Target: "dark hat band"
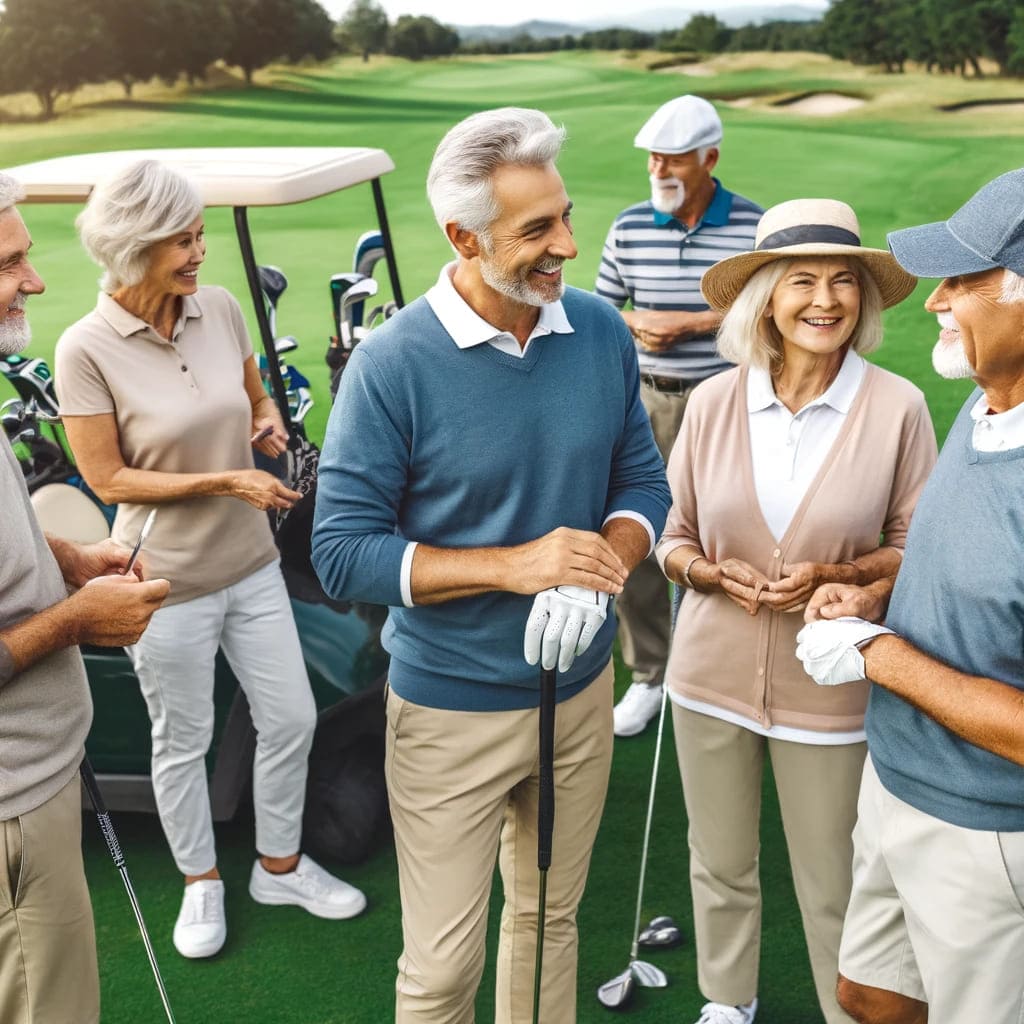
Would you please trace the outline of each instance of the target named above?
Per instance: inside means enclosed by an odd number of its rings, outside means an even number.
[[[821,243],[860,246],[860,239],[854,232],[831,225],[802,225],[776,231],[764,238],[756,247],[756,251],[779,248],[810,243]]]

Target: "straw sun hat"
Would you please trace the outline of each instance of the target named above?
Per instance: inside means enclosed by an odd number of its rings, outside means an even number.
[[[846,203],[829,199],[796,199],[779,204],[765,211],[758,225],[754,251],[730,256],[705,271],[701,285],[703,296],[714,309],[724,310],[730,307],[751,276],[761,267],[783,258],[809,256],[847,256],[859,258],[880,289],[884,309],[905,299],[914,289],[917,279],[902,268],[888,251],[861,246],[859,223],[853,210]]]

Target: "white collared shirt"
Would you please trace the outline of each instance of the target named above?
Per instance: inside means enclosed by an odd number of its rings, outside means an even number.
[[[794,414],[776,397],[768,369],[750,366],[747,382],[747,405],[753,472],[757,499],[766,522],[777,542],[782,539],[808,488],[820,469],[837,437],[864,377],[866,363],[851,348],[847,352],[836,378],[824,393]]]
[[[442,268],[436,284],[424,295],[437,318],[458,347],[464,350],[486,342],[506,354],[522,358],[534,338],[554,333],[573,333],[573,329],[567,318],[561,301],[541,305],[537,323],[523,347],[513,334],[498,329],[479,316],[455,289],[452,278],[458,263],[453,261]]]
[[[972,444],[975,450],[981,452],[993,452],[1006,451],[1024,446],[1024,402],[1003,413],[990,413],[986,396],[983,394],[969,411],[974,424],[972,435]]]
[[[541,305],[537,323],[522,348],[514,335],[496,328],[477,314],[455,289],[452,279],[458,261],[453,261],[442,268],[436,283],[424,296],[441,324],[461,351],[486,342],[503,353],[522,358],[534,338],[555,333],[575,333],[560,301]],[[411,576],[413,556],[418,542],[410,541],[404,550],[400,573],[400,585],[403,602],[406,607],[413,607]],[[644,516],[634,511],[622,510],[608,514],[604,522],[617,518],[629,518],[643,526],[649,537],[649,554],[653,551],[656,539],[652,523]]]

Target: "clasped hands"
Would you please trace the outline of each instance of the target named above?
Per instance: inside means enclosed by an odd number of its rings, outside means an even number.
[[[690,575],[700,591],[715,586],[740,607],[751,615],[756,615],[763,606],[779,612],[794,612],[802,610],[817,587],[825,582],[826,567],[821,563],[801,562],[782,566],[782,579],[773,581],[749,564],[737,558],[729,558],[719,563],[704,561],[693,564]]]

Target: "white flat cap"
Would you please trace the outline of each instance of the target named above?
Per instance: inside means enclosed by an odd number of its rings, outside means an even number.
[[[701,147],[719,145],[723,134],[720,118],[711,103],[695,95],[683,95],[665,103],[650,117],[637,134],[634,141],[636,147],[649,151],[668,154],[686,153]]]

